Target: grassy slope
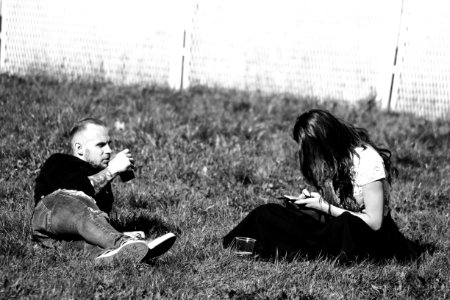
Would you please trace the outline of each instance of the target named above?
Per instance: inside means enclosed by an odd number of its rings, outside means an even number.
[[[162,298],[300,299],[449,298],[450,266],[449,202],[450,188],[450,122],[431,122],[404,115],[380,112],[367,101],[355,108],[329,101],[324,103],[284,95],[270,96],[214,89],[195,88],[183,93],[158,88],[118,87],[101,83],[62,83],[40,78],[15,78],[2,75],[0,80],[0,162],[2,173],[0,180],[0,298],[24,297],[37,298]],[[367,263],[339,266],[324,260],[270,263],[237,258],[221,248],[220,238],[254,207],[273,200],[273,196],[283,193],[296,193],[302,184],[295,159],[295,145],[290,137],[291,127],[298,112],[317,106],[329,109],[344,119],[367,128],[375,139],[391,148],[400,172],[392,197],[393,216],[406,236],[435,244],[438,248],[434,255],[426,257],[423,263],[403,266],[392,263],[379,266]],[[137,179],[130,183],[115,183],[116,207],[113,217],[114,224],[121,229],[135,229],[140,223],[151,236],[168,230],[179,232],[179,239],[170,253],[150,263],[137,266],[121,265],[114,268],[97,268],[79,252],[67,246],[59,250],[45,250],[34,247],[29,238],[34,179],[42,163],[51,153],[66,151],[67,132],[74,121],[86,115],[102,117],[114,128],[115,121],[124,122],[124,130],[112,130],[116,149],[130,147],[138,163]]]

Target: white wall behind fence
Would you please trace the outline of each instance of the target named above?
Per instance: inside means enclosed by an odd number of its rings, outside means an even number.
[[[373,1],[345,0],[338,1],[330,0],[245,0],[172,0],[162,1],[140,0],[120,1],[116,0],[76,1],[46,0],[2,0],[3,27],[0,60],[1,71],[13,73],[46,72],[71,77],[97,77],[119,83],[138,83],[188,87],[196,84],[312,96],[321,99],[333,98],[352,102],[374,97],[384,106],[400,111],[407,111],[432,118],[448,118],[450,106],[448,81],[450,72],[449,34],[450,14],[444,7],[446,1],[386,0]],[[397,45],[398,49],[397,64],[394,69],[394,61]],[[391,92],[392,75],[394,85]]]

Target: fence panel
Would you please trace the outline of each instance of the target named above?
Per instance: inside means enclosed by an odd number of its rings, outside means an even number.
[[[396,111],[409,112],[432,119],[441,118],[450,119],[450,11],[448,7],[448,1],[417,1],[405,0],[403,10],[399,44],[399,52],[397,60],[397,70],[394,82],[394,87],[391,108]]]
[[[103,0],[90,1],[86,0],[71,1],[49,0],[30,0],[10,1],[6,0],[3,4],[4,26],[3,31],[4,43],[8,45],[3,49],[2,70],[14,73],[24,73],[44,71],[73,77],[84,76],[92,76],[123,83],[145,82],[149,83],[168,84],[179,76],[181,62],[179,58],[182,41],[182,15],[173,8],[182,6],[182,1],[155,1],[135,0],[131,1]]]
[[[322,98],[332,98],[353,101],[378,94],[379,99],[384,98],[388,88],[398,31],[398,23],[400,15],[401,1],[359,1],[353,0],[331,1],[291,1],[287,0],[273,1],[221,1],[199,0],[194,13],[191,38],[191,53],[187,83],[193,84],[205,84],[271,92],[285,92]]]

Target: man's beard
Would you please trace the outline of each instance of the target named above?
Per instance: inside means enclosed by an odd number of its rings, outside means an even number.
[[[90,154],[87,150],[86,155],[86,162],[90,164],[94,169],[96,169],[100,171],[104,169],[108,166],[109,160],[105,163],[102,162],[106,160],[107,159],[100,159],[100,161],[99,162],[95,162],[90,156]]]
[[[107,166],[108,165],[104,166],[97,164],[88,161],[88,162],[92,168],[97,170],[99,171],[104,170]]]

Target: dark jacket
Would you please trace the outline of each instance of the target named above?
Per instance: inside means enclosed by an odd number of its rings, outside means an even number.
[[[111,189],[111,185],[109,182],[99,193],[95,194],[94,188],[87,177],[97,173],[102,170],[93,167],[93,166],[88,163],[72,155],[58,153],[49,157],[42,167],[36,181],[34,199],[35,197],[35,205],[45,196],[59,189],[65,189],[81,191],[87,195],[95,199],[98,207],[103,211],[110,213],[113,201],[113,195]]]

